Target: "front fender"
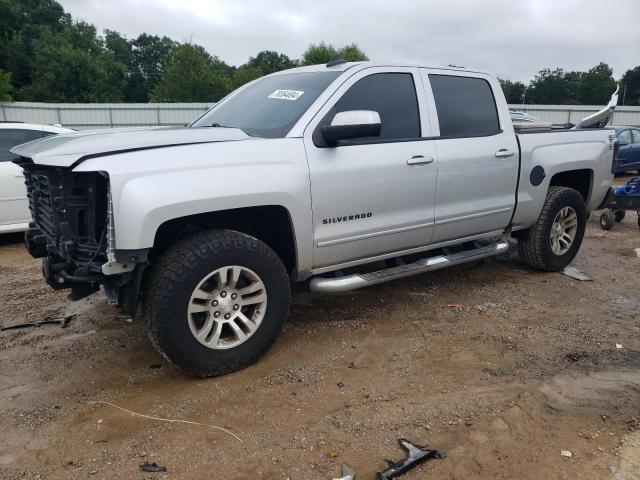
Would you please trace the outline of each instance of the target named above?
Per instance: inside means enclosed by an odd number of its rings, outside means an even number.
[[[309,176],[303,145],[301,139],[272,139],[173,147],[150,151],[134,152],[89,160],[81,164],[75,171],[105,171],[109,176],[112,196],[117,250],[134,250],[152,247],[157,230],[164,223],[170,220],[195,214],[249,207],[273,205],[285,207],[291,216],[297,247],[299,269],[304,270],[312,267],[311,210]]]

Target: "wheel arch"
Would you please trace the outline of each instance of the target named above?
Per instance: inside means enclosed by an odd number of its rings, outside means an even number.
[[[580,193],[588,206],[593,186],[594,173],[592,169],[588,168],[561,171],[554,173],[549,182],[549,187],[558,186],[572,188]]]
[[[263,242],[273,249],[280,258],[289,274],[294,276],[298,265],[298,251],[294,226],[291,214],[286,207],[279,205],[260,205],[262,206],[245,207],[194,214],[173,218],[162,223],[155,232],[154,241],[150,253],[150,259],[157,258],[177,241],[194,232],[211,229],[224,229],[240,232],[251,236]]]

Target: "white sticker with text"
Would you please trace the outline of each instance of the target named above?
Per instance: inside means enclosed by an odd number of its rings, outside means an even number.
[[[277,90],[268,96],[268,98],[288,100],[297,100],[304,93],[303,91],[289,90]]]

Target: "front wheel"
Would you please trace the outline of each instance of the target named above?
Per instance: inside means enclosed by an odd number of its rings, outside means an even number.
[[[178,242],[163,255],[154,267],[149,281],[145,303],[145,312],[150,338],[160,353],[180,369],[194,376],[206,377],[229,373],[254,363],[274,342],[287,317],[290,295],[290,283],[285,267],[275,252],[261,241],[238,232],[214,230],[194,234]]]
[[[534,268],[547,271],[560,271],[568,265],[575,257],[582,242],[586,226],[586,209],[584,201],[580,193],[573,189],[565,187],[551,186],[549,190],[541,213],[536,223],[518,239],[518,248],[521,261],[525,264]]]

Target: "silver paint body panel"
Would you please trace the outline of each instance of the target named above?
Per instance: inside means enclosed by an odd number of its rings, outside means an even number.
[[[553,174],[581,168],[593,171],[593,187],[588,203],[591,210],[600,204],[612,182],[610,132],[602,129],[515,135],[505,99],[495,76],[466,70],[380,65],[367,62],[331,67],[342,73],[316,100],[283,139],[256,139],[232,128],[129,129],[79,133],[31,142],[14,150],[40,164],[73,167],[75,171],[100,171],[108,174],[113,198],[116,242],[118,249],[152,248],[157,229],[168,220],[199,213],[265,205],[280,205],[288,211],[295,236],[298,281],[325,272],[475,239],[499,236],[512,224],[514,229],[528,228],[538,218]],[[312,135],[317,124],[347,89],[360,78],[379,72],[405,72],[413,75],[419,105],[422,138],[406,141],[322,148],[314,145]],[[438,119],[428,77],[429,72],[468,76],[487,79],[495,96],[502,132],[494,136],[467,138],[440,138]],[[542,185],[531,186],[529,172],[539,164],[547,173]],[[303,67],[300,71],[323,70],[325,66]],[[324,220],[347,217],[347,221],[328,222]],[[363,218],[348,220],[357,214],[366,214]]]

